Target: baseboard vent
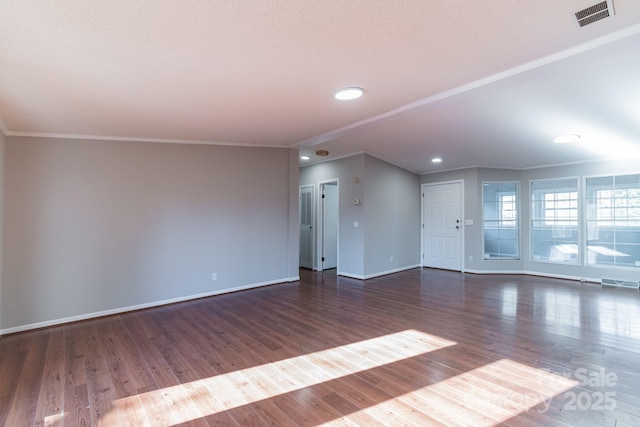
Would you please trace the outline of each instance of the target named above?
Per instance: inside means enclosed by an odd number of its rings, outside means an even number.
[[[614,12],[612,0],[606,0],[593,5],[577,12],[575,12],[575,16],[577,23],[580,28],[585,26],[614,15]]]
[[[640,289],[640,281],[626,281],[622,280],[610,279],[603,278],[601,281],[601,285],[604,287],[612,287],[630,289]]]

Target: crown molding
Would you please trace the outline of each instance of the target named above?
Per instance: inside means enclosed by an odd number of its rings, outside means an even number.
[[[122,142],[144,142],[155,143],[178,144],[205,145],[233,146],[246,147],[273,148],[289,148],[289,147],[277,145],[259,144],[244,143],[221,141],[195,140],[187,139],[173,139],[157,138],[135,137],[125,137],[102,135],[65,133],[31,132],[8,131],[4,134],[7,136],[24,137],[54,139],[65,139],[86,140],[99,141]]]
[[[404,105],[389,111],[336,129],[292,144],[292,147],[303,148],[308,148],[337,139],[363,126],[396,116],[427,105],[500,81],[559,61],[626,38],[636,35],[640,33],[640,23],[564,50],[537,59],[474,81]]]

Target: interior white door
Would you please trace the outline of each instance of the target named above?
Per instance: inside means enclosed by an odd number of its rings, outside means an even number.
[[[423,248],[423,266],[430,267],[462,271],[462,229],[463,225],[462,216],[462,183],[456,181],[455,183],[433,184],[423,185],[423,236],[422,240]]]
[[[338,188],[337,183],[328,183],[322,185],[323,194],[322,201],[322,217],[323,221],[322,226],[322,270],[328,269],[337,268],[338,223]]]
[[[306,268],[313,269],[313,217],[314,195],[314,186],[306,186],[300,188],[300,239],[299,262],[300,266]]]

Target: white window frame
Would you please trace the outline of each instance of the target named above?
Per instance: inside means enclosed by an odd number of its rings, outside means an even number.
[[[584,246],[582,238],[583,221],[582,208],[583,199],[582,184],[580,177],[576,176],[538,179],[533,179],[529,180],[529,239],[529,260],[532,262],[566,265],[570,265],[574,266],[583,264],[583,260]],[[541,216],[536,218],[536,209],[533,198],[534,192],[534,183],[539,182],[562,181],[565,180],[574,180],[576,185],[577,216],[575,224],[571,224],[576,227],[577,231],[576,247],[567,249],[576,251],[575,261],[568,261],[545,259],[535,259],[533,247],[534,241],[534,221],[539,220],[552,227],[554,224],[549,225],[545,214],[546,210],[544,202],[541,205]],[[561,192],[553,191],[554,194],[569,193],[568,191]]]
[[[481,184],[482,221],[482,248],[483,260],[488,261],[504,261],[521,260],[521,255],[521,196],[520,181],[483,181]],[[484,186],[487,184],[513,184],[515,187],[515,199],[514,204],[516,215],[516,219],[503,219],[504,210],[501,201],[498,202],[497,213],[498,219],[489,221],[504,222],[510,222],[509,226],[514,228],[516,232],[515,252],[516,252],[515,256],[487,257],[486,254],[487,254],[485,246],[485,228],[486,224],[485,211]],[[508,193],[498,191],[497,194],[501,197]]]
[[[588,244],[589,238],[589,225],[590,221],[588,217],[588,195],[589,197],[587,182],[590,179],[605,178],[613,178],[614,186],[615,184],[616,178],[630,176],[640,176],[640,172],[636,172],[632,173],[604,174],[585,176],[582,183],[584,191],[582,201],[584,205],[584,218],[582,226],[584,238],[582,242],[583,252],[583,265],[591,268],[612,269],[610,268],[636,271],[640,268],[640,264],[635,265],[607,264],[589,263],[589,248]],[[614,214],[614,218],[608,221],[615,223],[608,225],[601,225],[604,226],[616,227]]]

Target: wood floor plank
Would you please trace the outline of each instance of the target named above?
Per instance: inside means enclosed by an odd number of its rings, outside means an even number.
[[[20,372],[20,376],[19,381],[15,389],[15,394],[11,401],[11,406],[5,421],[6,425],[20,425],[33,424],[35,420],[35,415],[42,381],[42,377],[45,367],[46,356],[49,334],[49,332],[38,331],[24,340],[24,347],[26,351],[24,363]]]
[[[12,358],[8,355],[0,358],[0,378],[3,378],[0,382],[0,425],[5,425],[14,401],[18,384],[21,379],[21,372],[23,371],[26,358],[26,351],[16,351]]]
[[[48,341],[44,365],[43,376],[41,382],[34,422],[34,426],[43,426],[51,419],[63,419],[65,375],[64,377],[65,357],[65,329],[52,329]]]
[[[84,427],[92,425],[89,410],[90,405],[89,400],[88,389],[86,384],[80,385],[65,386],[65,391],[64,400],[65,404],[64,409],[63,425],[66,427]]]
[[[97,426],[106,426],[112,424],[121,424],[122,422],[120,415],[117,408],[114,404],[117,398],[113,381],[108,369],[105,364],[104,357],[105,349],[103,348],[101,335],[99,331],[99,325],[105,322],[101,319],[88,325],[85,343],[86,343],[87,388],[90,404],[89,409],[92,425]]]
[[[420,268],[364,281],[301,270],[301,281],[261,288],[7,336],[0,339],[0,425],[122,426],[265,426],[449,425],[568,426],[640,426],[640,295],[565,280],[513,275],[473,275]],[[616,376],[609,385],[580,383],[581,374]],[[608,391],[616,407],[599,407],[593,402]]]
[[[80,324],[74,325],[69,325],[66,331],[65,350],[65,368],[64,401],[64,426],[72,427],[81,426],[91,426],[90,408],[90,404],[87,385],[87,368],[85,362],[85,351],[86,328]]]

